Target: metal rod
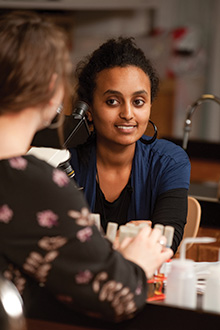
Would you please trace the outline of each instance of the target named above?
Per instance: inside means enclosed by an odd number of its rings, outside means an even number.
[[[183,141],[182,146],[185,151],[187,148],[188,141],[189,137],[189,134],[191,130],[191,118],[196,109],[204,102],[207,101],[213,101],[220,105],[220,98],[216,97],[215,95],[209,94],[203,94],[203,95],[187,108],[187,113],[184,125],[184,130]]]

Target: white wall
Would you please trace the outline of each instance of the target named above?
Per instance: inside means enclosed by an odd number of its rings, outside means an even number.
[[[73,57],[73,61],[76,63],[83,57],[87,55],[109,38],[116,37],[121,35],[126,36],[133,36],[135,37],[140,35],[147,34],[149,30],[150,19],[148,10],[126,10],[122,11],[112,10],[105,11],[79,11],[76,15],[75,20]]]
[[[220,11],[220,1],[216,0],[214,4],[213,16],[212,21],[215,26],[214,33],[209,37],[213,41],[210,47],[210,64],[209,77],[207,87],[208,92],[214,94],[220,98],[220,21],[219,17]],[[209,108],[207,109],[206,116],[206,127],[205,133],[208,139],[212,141],[220,142],[220,105],[213,104],[209,104]]]
[[[71,10],[75,12],[73,43],[73,61],[76,62],[99,46],[107,38],[123,35],[138,37],[146,36],[152,25],[152,20],[155,27],[160,27],[168,31],[179,26],[189,26],[196,27],[199,31],[201,40],[207,55],[207,63],[205,69],[201,68],[200,74],[191,72],[189,75],[178,77],[177,82],[177,88],[175,106],[175,122],[174,131],[176,136],[182,136],[182,128],[185,117],[187,106],[193,102],[204,93],[213,93],[220,97],[220,44],[219,40],[220,30],[220,22],[219,18],[220,10],[220,0],[104,0],[91,0],[31,1],[21,0],[12,1],[0,0],[0,8],[7,8],[7,5],[13,8],[16,4],[16,7],[37,9],[35,5],[42,6],[46,9],[58,9]],[[216,141],[220,142],[220,110],[218,106],[211,104],[207,104],[197,110],[193,117],[193,128],[190,136],[194,138],[205,138],[212,141]],[[169,47],[166,39],[164,42],[165,47]],[[161,66],[160,57],[158,66]],[[146,44],[146,49],[151,47]]]
[[[157,18],[157,25],[168,29],[174,27],[183,26],[196,27],[199,31],[202,44],[206,54],[206,68],[201,67],[201,73],[192,71],[187,74],[177,77],[177,87],[175,103],[175,111],[174,134],[178,137],[182,137],[183,125],[185,119],[187,106],[197,100],[202,94],[214,94],[220,98],[220,22],[219,18],[220,10],[220,0],[168,0],[161,2]],[[192,120],[192,130],[190,134],[190,138],[199,139],[205,139],[211,141],[220,142],[220,106],[210,102],[208,102],[198,108],[194,114]]]

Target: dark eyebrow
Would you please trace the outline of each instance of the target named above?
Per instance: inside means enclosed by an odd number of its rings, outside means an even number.
[[[104,95],[109,94],[114,94],[123,95],[118,91],[109,89],[105,91],[104,94]]]
[[[148,95],[147,91],[145,90],[139,90],[141,91],[136,91],[133,95],[145,94]]]
[[[123,95],[122,94],[122,93],[116,90],[113,90],[109,89],[105,91],[104,94],[104,95],[109,94]],[[132,94],[134,95],[144,94],[148,95],[147,91],[145,90],[139,90],[141,91],[137,91]]]

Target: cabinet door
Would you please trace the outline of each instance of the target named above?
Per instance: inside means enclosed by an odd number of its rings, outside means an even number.
[[[200,227],[198,233],[197,237],[212,237],[216,238],[216,242],[209,244],[194,244],[186,253],[186,257],[195,261],[202,262],[213,262],[218,261],[219,257],[220,241],[220,229],[217,229]]]

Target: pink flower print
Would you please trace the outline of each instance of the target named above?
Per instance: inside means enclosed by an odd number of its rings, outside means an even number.
[[[71,209],[68,213],[68,216],[75,219],[77,224],[81,226],[86,226],[93,225],[94,223],[94,221],[90,215],[89,210],[85,207],[81,209],[81,212],[76,211],[72,210]]]
[[[60,248],[67,243],[67,239],[63,237],[59,236],[53,237],[49,237],[45,236],[47,237],[41,237],[43,238],[39,240],[38,245],[38,246],[47,251],[51,251]]]
[[[142,293],[143,289],[142,283],[138,283],[137,287],[136,288],[135,293],[136,295],[140,295]]]
[[[9,163],[12,168],[14,168],[18,170],[25,170],[27,166],[28,163],[27,160],[22,157],[15,157],[10,159],[9,158]]]
[[[13,211],[8,207],[9,206],[5,204],[1,206],[0,209],[0,221],[6,223],[7,223],[11,220],[13,215]]]
[[[89,240],[91,237],[93,233],[93,232],[91,227],[87,227],[83,229],[82,229],[77,232],[76,236],[81,242],[85,242]]]
[[[45,227],[52,228],[52,227],[57,225],[58,223],[58,216],[50,210],[44,210],[46,211],[38,212],[37,215],[37,220],[40,226]]]
[[[53,180],[59,187],[63,187],[67,185],[69,183],[69,179],[67,175],[62,171],[58,169],[54,169],[53,172]]]
[[[91,272],[92,271],[86,270],[84,271],[82,271],[78,273],[75,277],[76,283],[79,284],[85,284],[90,283],[88,282],[92,279],[93,275]]]

